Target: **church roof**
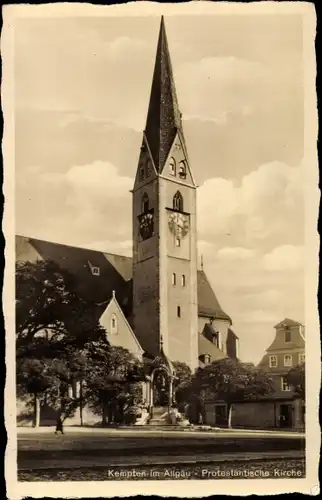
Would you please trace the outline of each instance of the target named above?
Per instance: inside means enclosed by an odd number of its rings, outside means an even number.
[[[198,349],[199,357],[208,354],[211,356],[211,362],[221,359],[223,359],[227,357],[223,351],[219,349],[216,345],[205,337],[203,333],[199,333],[198,338]]]
[[[35,261],[39,257],[44,260],[51,260],[77,277],[77,291],[87,301],[106,307],[107,303],[111,298],[114,290],[119,304],[128,319],[132,313],[132,258],[79,247],[75,247],[17,235],[16,240],[16,261]],[[230,320],[229,316],[223,312],[207,278],[204,271],[198,271],[197,275],[198,301],[198,314],[202,316]],[[93,274],[93,268],[98,268],[98,274]]]
[[[152,155],[157,172],[161,172],[171,148],[177,132],[180,131],[183,140],[181,117],[179,109],[170,56],[163,16],[161,21],[152,84],[145,133],[146,138]]]
[[[204,271],[200,270],[198,273],[198,294],[199,314],[200,316],[211,317],[215,319],[221,319],[228,320],[232,323],[231,319],[222,309],[212,288]]]

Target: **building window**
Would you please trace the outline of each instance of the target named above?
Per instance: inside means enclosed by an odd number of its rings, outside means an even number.
[[[172,285],[176,285],[176,274],[174,273],[172,273]]]
[[[277,367],[277,356],[269,356],[269,366],[270,368],[274,368]]]
[[[186,166],[184,161],[181,161],[179,164],[179,177],[182,178],[186,178]]]
[[[183,212],[183,198],[180,192],[178,191],[177,191],[173,198],[173,209],[179,211]]]
[[[180,319],[181,315],[181,307],[179,306],[177,306],[177,315]]]
[[[288,384],[285,378],[286,377],[281,377],[281,390],[284,391],[291,391],[291,388]]]
[[[176,163],[174,158],[173,157],[170,159],[169,166],[169,170],[171,175],[174,176],[176,175]]]
[[[299,354],[299,364],[301,364],[305,363],[305,354],[301,353],[303,354]]]
[[[100,276],[100,268],[97,266],[93,266],[88,260],[88,264],[90,269],[93,276]]]
[[[292,365],[292,355],[284,355],[284,366],[287,367],[291,367]]]
[[[100,268],[98,267],[94,267],[96,266],[92,267],[92,274],[95,276],[99,276],[100,274]]]
[[[142,197],[142,204],[141,209],[142,207],[142,213],[145,213],[149,211],[149,198],[147,194],[145,192]]]
[[[286,328],[285,331],[285,342],[290,342],[291,340],[291,332],[289,328]]]
[[[180,247],[181,245],[181,243],[180,238],[176,238],[176,247]]]
[[[110,326],[111,334],[117,334],[118,332],[118,325],[117,318],[115,314],[113,314],[110,321]]]
[[[185,275],[182,275],[181,278],[181,286],[183,286],[183,288],[186,284]]]

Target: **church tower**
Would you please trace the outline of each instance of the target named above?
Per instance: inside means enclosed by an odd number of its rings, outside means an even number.
[[[144,350],[155,357],[159,352],[162,337],[164,351],[171,361],[181,361],[186,363],[193,369],[198,366],[198,327],[197,282],[196,201],[196,187],[189,163],[173,76],[163,16],[161,22],[148,113],[133,191],[133,325],[135,333]]]

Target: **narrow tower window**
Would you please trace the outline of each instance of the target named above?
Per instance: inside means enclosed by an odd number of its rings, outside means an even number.
[[[139,170],[139,182],[142,182],[144,180],[145,174],[145,170],[144,165],[140,165]]]
[[[186,166],[184,161],[181,161],[179,164],[179,177],[182,178],[186,178]]]
[[[181,286],[183,286],[184,287],[186,283],[185,276],[186,275],[182,275],[181,278]]]
[[[180,238],[176,238],[176,247],[180,247],[181,243]]]
[[[110,321],[110,328],[111,334],[117,334],[118,332],[117,318],[115,314],[113,314]]]
[[[179,211],[183,212],[183,198],[180,192],[178,191],[177,191],[173,198],[173,209]]]
[[[142,212],[145,213],[149,211],[149,198],[147,194],[145,193],[144,192],[142,199]]]
[[[177,315],[180,319],[181,315],[181,307],[179,306],[177,306]]]
[[[174,158],[172,156],[169,162],[169,170],[171,175],[175,176],[176,174],[176,163]]]
[[[172,285],[176,285],[176,274],[174,273],[172,273]]]

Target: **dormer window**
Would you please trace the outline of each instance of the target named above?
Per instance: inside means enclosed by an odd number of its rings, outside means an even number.
[[[149,210],[149,198],[147,194],[148,193],[144,193],[142,197],[142,202],[141,206],[142,210],[142,213],[147,213]]]
[[[291,340],[291,332],[289,327],[286,327],[285,330],[285,342],[290,342]]]
[[[180,192],[178,191],[177,191],[173,198],[173,209],[182,212],[183,210],[183,198]]]
[[[179,164],[179,176],[180,178],[184,178],[185,180],[186,176],[186,166],[184,161],[181,161]]]
[[[174,158],[172,157],[169,162],[169,171],[170,175],[175,176],[176,174],[176,163]]]
[[[205,354],[204,358],[204,362],[205,364],[209,364],[211,359],[211,356],[209,354]]]
[[[93,276],[100,276],[100,268],[98,266],[94,266],[89,262],[88,262],[91,272]]]

